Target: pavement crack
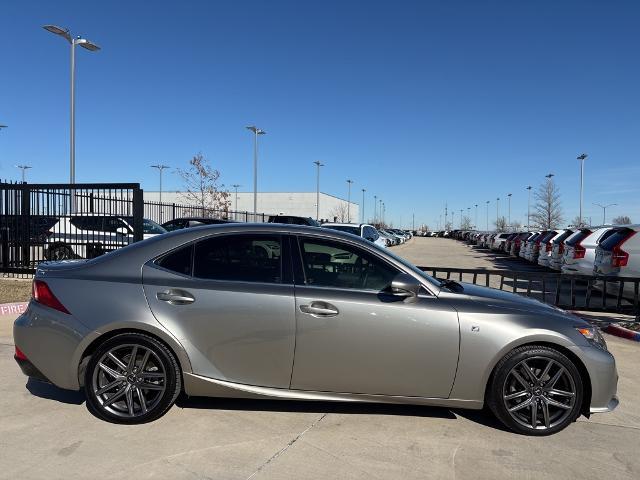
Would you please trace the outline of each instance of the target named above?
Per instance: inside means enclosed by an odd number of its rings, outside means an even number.
[[[329,413],[324,413],[304,430],[287,443],[285,446],[273,455],[257,468],[246,480],[249,480],[262,471],[269,464],[280,456],[285,452],[292,446],[304,435],[326,417]]]

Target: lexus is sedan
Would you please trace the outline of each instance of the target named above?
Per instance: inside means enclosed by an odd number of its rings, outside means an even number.
[[[616,364],[598,330],[576,316],[533,300],[490,288],[432,278],[403,259],[355,235],[323,228],[277,224],[227,224],[180,230],[148,239],[93,259],[40,264],[33,282],[33,297],[27,309],[14,323],[15,358],[25,374],[50,382],[63,389],[84,390],[90,412],[106,421],[129,424],[148,422],[165,414],[181,392],[188,396],[237,397],[414,404],[474,409],[487,405],[507,428],[525,435],[549,435],[563,429],[581,415],[610,411],[618,405]]]

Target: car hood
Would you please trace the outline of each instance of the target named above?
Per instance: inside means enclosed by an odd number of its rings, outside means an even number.
[[[515,313],[519,312],[529,314],[535,314],[554,317],[572,322],[578,326],[582,325],[589,326],[586,321],[572,313],[551,305],[546,304],[541,301],[516,294],[492,288],[480,286],[468,283],[458,282],[463,288],[463,291],[455,292],[454,295],[461,295],[466,297],[475,303],[480,302],[491,309],[508,310]]]

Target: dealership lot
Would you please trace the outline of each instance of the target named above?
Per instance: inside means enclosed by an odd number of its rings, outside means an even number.
[[[86,478],[96,474],[113,478],[237,478],[508,478],[519,477],[570,478],[638,478],[640,471],[637,447],[640,443],[640,375],[640,348],[637,344],[607,335],[607,341],[618,361],[620,406],[614,413],[595,415],[589,420],[583,419],[553,437],[539,438],[519,436],[505,431],[489,413],[424,407],[260,400],[183,399],[160,420],[140,427],[112,425],[96,419],[87,411],[82,394],[64,391],[23,377],[12,357],[11,316],[0,317],[0,417],[0,478]],[[416,238],[393,250],[420,265],[496,268],[493,258],[449,239]]]

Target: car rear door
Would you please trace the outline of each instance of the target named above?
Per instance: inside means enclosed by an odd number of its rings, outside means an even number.
[[[368,394],[447,398],[451,390],[457,366],[459,343],[459,326],[456,310],[426,291],[412,304],[390,293],[388,287],[400,270],[377,254],[345,241],[330,240],[306,236],[300,238],[298,255],[292,248],[296,275],[296,320],[297,324],[296,349],[291,388],[299,390]]]
[[[242,384],[282,388],[289,388],[295,341],[295,316],[294,293],[288,247],[282,248],[284,237],[278,234],[257,233],[227,234],[212,235],[192,244],[177,249],[145,265],[143,271],[144,290],[151,309],[156,318],[182,342],[189,355],[194,374]]]

